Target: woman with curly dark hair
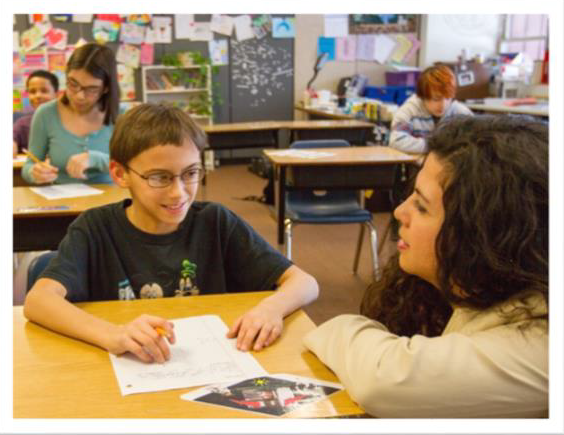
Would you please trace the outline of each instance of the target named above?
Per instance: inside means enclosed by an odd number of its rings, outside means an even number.
[[[436,129],[428,140],[429,151],[411,194],[393,213],[400,223],[398,253],[389,262],[380,280],[367,289],[361,305],[361,315],[341,315],[323,324],[305,337],[305,345],[336,373],[351,395],[368,413],[381,417],[548,417],[548,129],[545,124],[528,118],[503,116],[456,117]]]

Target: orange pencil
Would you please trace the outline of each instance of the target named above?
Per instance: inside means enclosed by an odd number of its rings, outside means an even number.
[[[158,327],[155,327],[156,332],[160,335],[164,337],[168,337],[168,333],[162,328],[157,326]]]
[[[31,158],[34,163],[43,163],[42,161],[38,159],[35,155],[28,150],[27,149],[23,151],[27,156]]]

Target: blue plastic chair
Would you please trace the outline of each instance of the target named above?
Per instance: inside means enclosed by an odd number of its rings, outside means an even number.
[[[34,258],[30,263],[28,267],[27,278],[27,285],[26,292],[28,292],[37,280],[39,276],[47,266],[51,260],[53,258],[57,255],[57,251],[51,251],[42,254]]]
[[[292,227],[298,224],[350,224],[357,223],[361,225],[353,267],[353,273],[357,272],[360,253],[364,236],[364,228],[368,227],[370,234],[373,275],[376,280],[379,276],[379,271],[377,249],[377,234],[376,229],[372,222],[372,213],[360,206],[359,190],[334,190],[320,191],[312,189],[308,190],[289,190],[286,194],[285,239],[285,251],[287,258],[291,260],[292,238]],[[311,140],[297,141],[291,144],[290,148],[300,149],[305,148],[315,148],[346,147],[351,145],[345,140],[336,139],[334,140]]]

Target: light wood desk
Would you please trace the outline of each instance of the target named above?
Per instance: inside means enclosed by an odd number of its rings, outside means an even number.
[[[301,139],[314,139],[343,138],[354,144],[364,144],[368,140],[374,124],[353,119],[346,120],[298,121],[263,121],[236,123],[217,124],[205,126],[204,129],[208,136],[209,148],[215,150],[258,147],[263,148],[268,147],[287,148],[291,141]]]
[[[275,203],[277,223],[278,244],[282,245],[284,241],[284,226],[286,189],[309,189],[313,188],[326,189],[351,189],[392,188],[395,165],[404,163],[417,164],[421,156],[406,154],[389,147],[379,146],[362,147],[316,148],[315,151],[328,152],[332,156],[310,159],[274,155],[274,150],[262,150],[266,157],[272,162],[275,173]],[[287,168],[291,168],[291,173],[287,175]]]
[[[120,201],[129,197],[129,191],[114,185],[101,184],[92,186],[103,191],[103,194],[74,198],[69,198],[54,200],[49,200],[31,191],[29,187],[13,187],[13,204],[14,252],[28,251],[55,250],[66,233],[68,226],[79,214],[88,209]],[[57,210],[50,210],[44,208],[54,206],[67,206],[69,209]]]
[[[23,166],[24,166],[25,162],[26,161],[21,159],[27,156],[23,155],[18,155],[18,160],[14,159],[13,162],[13,186],[27,186],[30,184],[25,180],[24,180],[21,174]]]
[[[14,380],[13,409],[14,418],[245,418],[268,417],[244,411],[185,401],[179,397],[194,388],[128,395],[121,395],[107,352],[97,347],[60,335],[27,321],[23,316],[22,307],[13,307],[14,341],[13,376]],[[254,306],[272,292],[252,292],[248,293],[121,301],[82,303],[78,305],[88,312],[113,322],[120,323],[128,322],[143,313],[151,314],[171,319],[206,314],[218,314],[229,327],[238,316]],[[300,343],[304,334],[314,328],[314,324],[303,311],[298,311],[285,319],[283,335],[273,345],[262,351],[252,353],[266,371],[272,374],[286,373],[337,382],[336,376]],[[310,404],[287,415],[296,418],[331,417],[343,415],[358,415],[364,413],[349,397],[345,391],[341,391],[320,402]]]
[[[471,109],[479,112],[494,113],[517,114],[522,114],[542,117],[547,118],[549,117],[549,108],[548,101],[544,102],[540,101],[536,104],[532,104],[513,106],[504,105],[504,103],[512,99],[494,98],[485,98],[482,102],[478,103],[466,102],[464,104]]]

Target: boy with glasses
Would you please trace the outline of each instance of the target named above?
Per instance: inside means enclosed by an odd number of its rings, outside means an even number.
[[[171,323],[160,317],[143,315],[125,325],[116,325],[93,316],[76,307],[70,302],[179,296],[245,291],[269,290],[276,285],[277,291],[241,317],[231,327],[228,337],[237,337],[237,347],[242,350],[259,350],[269,345],[281,334],[284,316],[317,298],[318,288],[315,279],[294,265],[266,242],[245,222],[221,205],[208,202],[195,202],[198,185],[204,174],[200,154],[206,143],[205,133],[180,109],[165,105],[143,104],[132,109],[118,119],[110,144],[110,173],[115,183],[130,190],[131,199],[84,212],[69,228],[67,235],[60,245],[58,255],[49,265],[27,295],[24,308],[26,317],[53,330],[95,344],[115,354],[131,352],[145,362],[163,362],[171,356],[167,342],[155,329],[164,328],[169,344],[174,343],[174,334]]]

